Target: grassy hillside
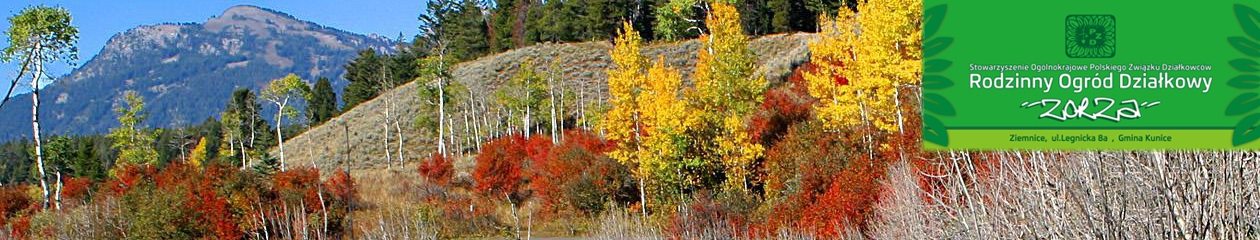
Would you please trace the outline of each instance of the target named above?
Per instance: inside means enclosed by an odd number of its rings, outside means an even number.
[[[431,136],[425,136],[413,122],[421,103],[416,94],[417,83],[413,82],[383,93],[375,99],[361,104],[324,124],[286,141],[286,159],[291,166],[314,166],[326,170],[334,168],[350,154],[350,167],[357,169],[376,169],[389,167],[391,162],[386,160],[385,131],[382,126],[386,121],[386,108],[391,109],[390,117],[398,117],[403,134],[403,161],[413,161],[427,156],[435,147]],[[557,61],[565,85],[572,87],[573,92],[582,93],[584,103],[603,102],[607,97],[606,71],[612,65],[609,51],[612,46],[607,41],[564,44],[542,44],[485,57],[456,65],[451,71],[455,80],[468,87],[471,96],[483,98],[490,109],[497,108],[492,96],[499,87],[529,61],[538,72],[546,72],[553,61]],[[792,69],[809,60],[807,42],[815,35],[809,34],[768,35],[751,41],[750,47],[757,56],[758,73],[763,74],[774,83],[789,75]],[[652,59],[664,59],[668,65],[681,69],[688,84],[700,42],[694,40],[655,45],[644,48],[645,55]],[[395,126],[390,125],[390,149],[397,149]],[[395,167],[399,161],[395,150],[390,150]],[[463,113],[448,113],[459,119]],[[457,129],[463,124],[457,119]],[[564,115],[573,116],[572,111]]]

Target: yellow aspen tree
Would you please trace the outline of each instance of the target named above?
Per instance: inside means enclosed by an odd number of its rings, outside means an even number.
[[[815,106],[815,113],[828,129],[836,130],[857,126],[867,126],[884,131],[901,132],[899,95],[912,90],[920,81],[922,65],[921,34],[922,5],[920,0],[872,0],[858,6],[860,17],[846,7],[840,8],[838,16],[821,16],[819,38],[809,44],[811,62],[819,67],[816,72],[809,72],[805,74],[810,94],[820,100]]]
[[[671,177],[674,170],[671,166],[678,167],[678,161],[686,145],[682,138],[686,130],[686,123],[691,115],[687,114],[686,104],[683,100],[680,89],[682,84],[681,73],[676,69],[666,67],[663,58],[657,61],[647,72],[645,86],[638,98],[638,105],[642,112],[641,118],[643,139],[641,139],[642,151],[641,171],[647,171],[655,181],[666,181],[667,177]],[[672,179],[675,183],[687,181],[684,179]]]
[[[202,137],[198,143],[191,152],[188,161],[189,164],[196,167],[200,167],[204,165],[208,155],[207,142],[205,137]]]
[[[654,164],[643,162],[642,129],[642,110],[638,103],[646,79],[643,75],[648,60],[641,54],[642,40],[638,32],[634,30],[630,23],[626,21],[623,25],[620,35],[615,39],[611,54],[614,65],[608,72],[608,85],[610,97],[609,101],[610,107],[599,123],[601,128],[605,131],[606,137],[617,145],[609,154],[610,157],[627,166],[639,180],[640,199],[642,214],[646,217],[646,184],[648,171],[646,167]]]
[[[746,191],[746,181],[749,174],[748,165],[764,151],[763,146],[753,141],[746,132],[747,116],[752,113],[760,102],[768,83],[762,76],[754,76],[754,55],[747,47],[749,39],[743,32],[739,22],[740,16],[734,6],[721,3],[711,3],[711,10],[706,18],[706,25],[710,32],[703,35],[699,38],[703,45],[698,54],[694,80],[695,88],[689,92],[690,110],[698,118],[690,123],[696,131],[688,136],[696,138],[691,142],[701,145],[696,147],[701,159],[719,160],[723,167],[726,177],[725,188]]]

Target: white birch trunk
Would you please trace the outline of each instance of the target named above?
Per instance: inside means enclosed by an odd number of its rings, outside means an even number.
[[[447,155],[447,148],[444,142],[442,141],[443,137],[443,131],[445,128],[445,102],[444,87],[445,83],[441,77],[438,77],[438,88],[439,92],[438,97],[439,101],[438,105],[439,111],[439,119],[438,134],[437,138],[438,150],[439,154],[443,155]]]
[[[277,141],[280,157],[280,168],[282,172],[287,170],[286,169],[285,154],[284,149],[282,129],[281,130],[282,123],[283,113],[288,101],[287,96],[284,100],[280,101],[275,101],[278,107],[278,111],[276,117],[276,127]]]
[[[43,199],[42,206],[46,208],[49,206],[49,189],[46,178],[45,168],[42,156],[42,145],[39,122],[39,81],[43,74],[42,57],[39,55],[43,48],[37,40],[32,52],[34,61],[31,61],[34,66],[34,75],[31,82],[32,94],[32,125],[35,148],[34,152],[38,170]]]
[[[550,111],[550,131],[553,144],[558,144],[559,140],[557,128],[557,114],[555,98],[554,77],[549,77],[548,80]]]

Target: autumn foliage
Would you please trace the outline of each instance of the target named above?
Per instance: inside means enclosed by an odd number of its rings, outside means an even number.
[[[63,204],[67,204],[67,205],[76,203],[86,201],[92,189],[92,183],[91,179],[79,177],[65,177],[62,184],[61,196],[63,200]]]
[[[627,169],[605,155],[613,145],[589,132],[583,131],[567,131],[562,143],[553,147],[548,155],[530,168],[531,175],[530,188],[535,196],[542,204],[544,214],[553,214],[565,211],[575,211],[581,214],[592,215],[606,209],[605,204],[611,202],[622,204],[638,200],[632,177]]]
[[[26,194],[27,187],[23,185],[12,185],[10,186],[4,186],[0,187],[0,224],[9,222],[9,218],[14,217],[20,211],[33,207],[34,201]]]
[[[454,171],[452,159],[444,154],[434,153],[428,158],[421,161],[417,167],[417,170],[419,174],[430,182],[443,186],[450,184],[454,177],[455,172]]]
[[[484,196],[490,196],[496,198],[508,197],[515,201],[519,201],[525,197],[524,187],[526,177],[522,170],[527,161],[528,154],[526,144],[527,139],[519,135],[513,135],[491,141],[482,146],[482,151],[476,158],[477,165],[471,174],[476,182],[474,190]]]
[[[922,2],[914,0],[876,0],[857,5],[856,13],[848,8],[841,8],[838,15],[820,19],[820,31],[818,40],[810,43],[811,62],[819,66],[816,71],[809,72],[804,76],[808,81],[810,94],[822,100],[817,103],[817,114],[826,127],[832,129],[842,129],[859,126],[889,131],[900,131],[903,119],[898,119],[899,106],[904,105],[897,96],[917,88],[922,72],[921,36]]]
[[[296,168],[270,175],[241,170],[237,167],[217,164],[200,167],[173,161],[160,168],[150,165],[130,165],[118,168],[113,177],[97,184],[82,178],[65,178],[62,193],[64,207],[73,207],[80,204],[92,204],[98,207],[117,205],[118,212],[104,212],[101,221],[111,218],[119,218],[120,224],[114,228],[92,230],[103,238],[120,238],[124,236],[140,238],[237,239],[261,234],[275,237],[299,234],[306,229],[306,234],[322,234],[326,236],[344,234],[348,228],[343,225],[348,208],[355,200],[357,192],[353,179],[343,171],[333,172],[326,181],[321,181],[319,171],[311,168]],[[13,221],[7,218],[33,205],[20,186],[0,187],[0,222],[11,222],[24,229],[13,228],[17,234],[35,234],[39,236],[54,234],[45,221],[32,225],[31,220]],[[292,219],[306,219],[307,227],[290,229],[286,233],[275,228],[285,224],[293,224]],[[326,229],[322,224],[326,219],[328,223]],[[21,215],[25,219],[31,215]]]
[[[455,168],[464,155],[432,154],[414,166],[421,179],[419,187],[405,183],[380,192],[415,195],[416,209],[409,209],[443,238],[482,234],[478,228],[509,232],[504,215],[524,216],[544,227],[550,219],[596,219],[611,209],[631,210],[673,239],[721,239],[772,238],[789,231],[823,239],[836,239],[851,233],[865,232],[883,191],[881,186],[888,164],[907,159],[928,175],[943,170],[917,159],[919,143],[916,85],[919,78],[918,7],[915,0],[872,0],[822,19],[822,31],[809,46],[811,57],[783,81],[761,77],[736,7],[718,2],[707,3],[694,71],[686,71],[664,59],[650,60],[644,53],[643,39],[631,24],[625,23],[610,52],[613,65],[607,71],[608,106],[596,130],[566,130],[560,139],[547,134],[512,134],[481,142],[472,169]],[[120,223],[100,238],[242,239],[247,238],[350,238],[354,227],[348,224],[354,210],[381,207],[359,199],[359,187],[346,169],[325,173],[310,167],[286,167],[285,171],[261,171],[226,165],[207,159],[206,138],[202,138],[186,163],[124,164],[111,170],[110,177],[101,183],[73,177],[64,178],[61,197],[68,207],[113,207]],[[0,224],[8,224],[17,238],[48,231],[38,217],[39,210],[27,185],[0,186]],[[532,76],[521,100],[535,106],[540,76]],[[922,180],[919,187],[933,192],[940,183]],[[979,166],[974,174],[987,175],[989,170]],[[573,123],[559,118],[559,126]]]
[[[323,184],[323,188],[330,192],[330,195],[341,202],[346,203],[353,203],[358,195],[358,191],[353,178],[345,171],[341,169],[337,169]]]

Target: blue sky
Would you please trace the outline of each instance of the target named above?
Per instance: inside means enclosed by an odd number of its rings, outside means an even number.
[[[227,8],[237,5],[253,5],[272,9],[292,15],[302,20],[361,34],[377,34],[394,39],[401,33],[408,38],[418,33],[418,16],[423,10],[423,0],[400,1],[396,0],[356,0],[352,1],[318,0],[250,1],[194,0],[72,0],[68,1],[56,0],[40,1],[18,0],[2,0],[0,4],[0,13],[4,16],[0,23],[0,29],[6,30],[10,27],[7,19],[26,7],[39,4],[66,8],[72,13],[72,23],[79,28],[79,66],[97,54],[111,36],[138,26],[174,22],[203,22],[209,18],[220,14]],[[0,63],[0,79],[12,79],[16,74],[16,63]],[[53,77],[68,73],[72,69],[62,64],[56,64],[49,69]],[[7,47],[7,36],[0,35],[5,40],[0,43],[0,47]],[[8,80],[4,80],[0,85],[7,84]]]

